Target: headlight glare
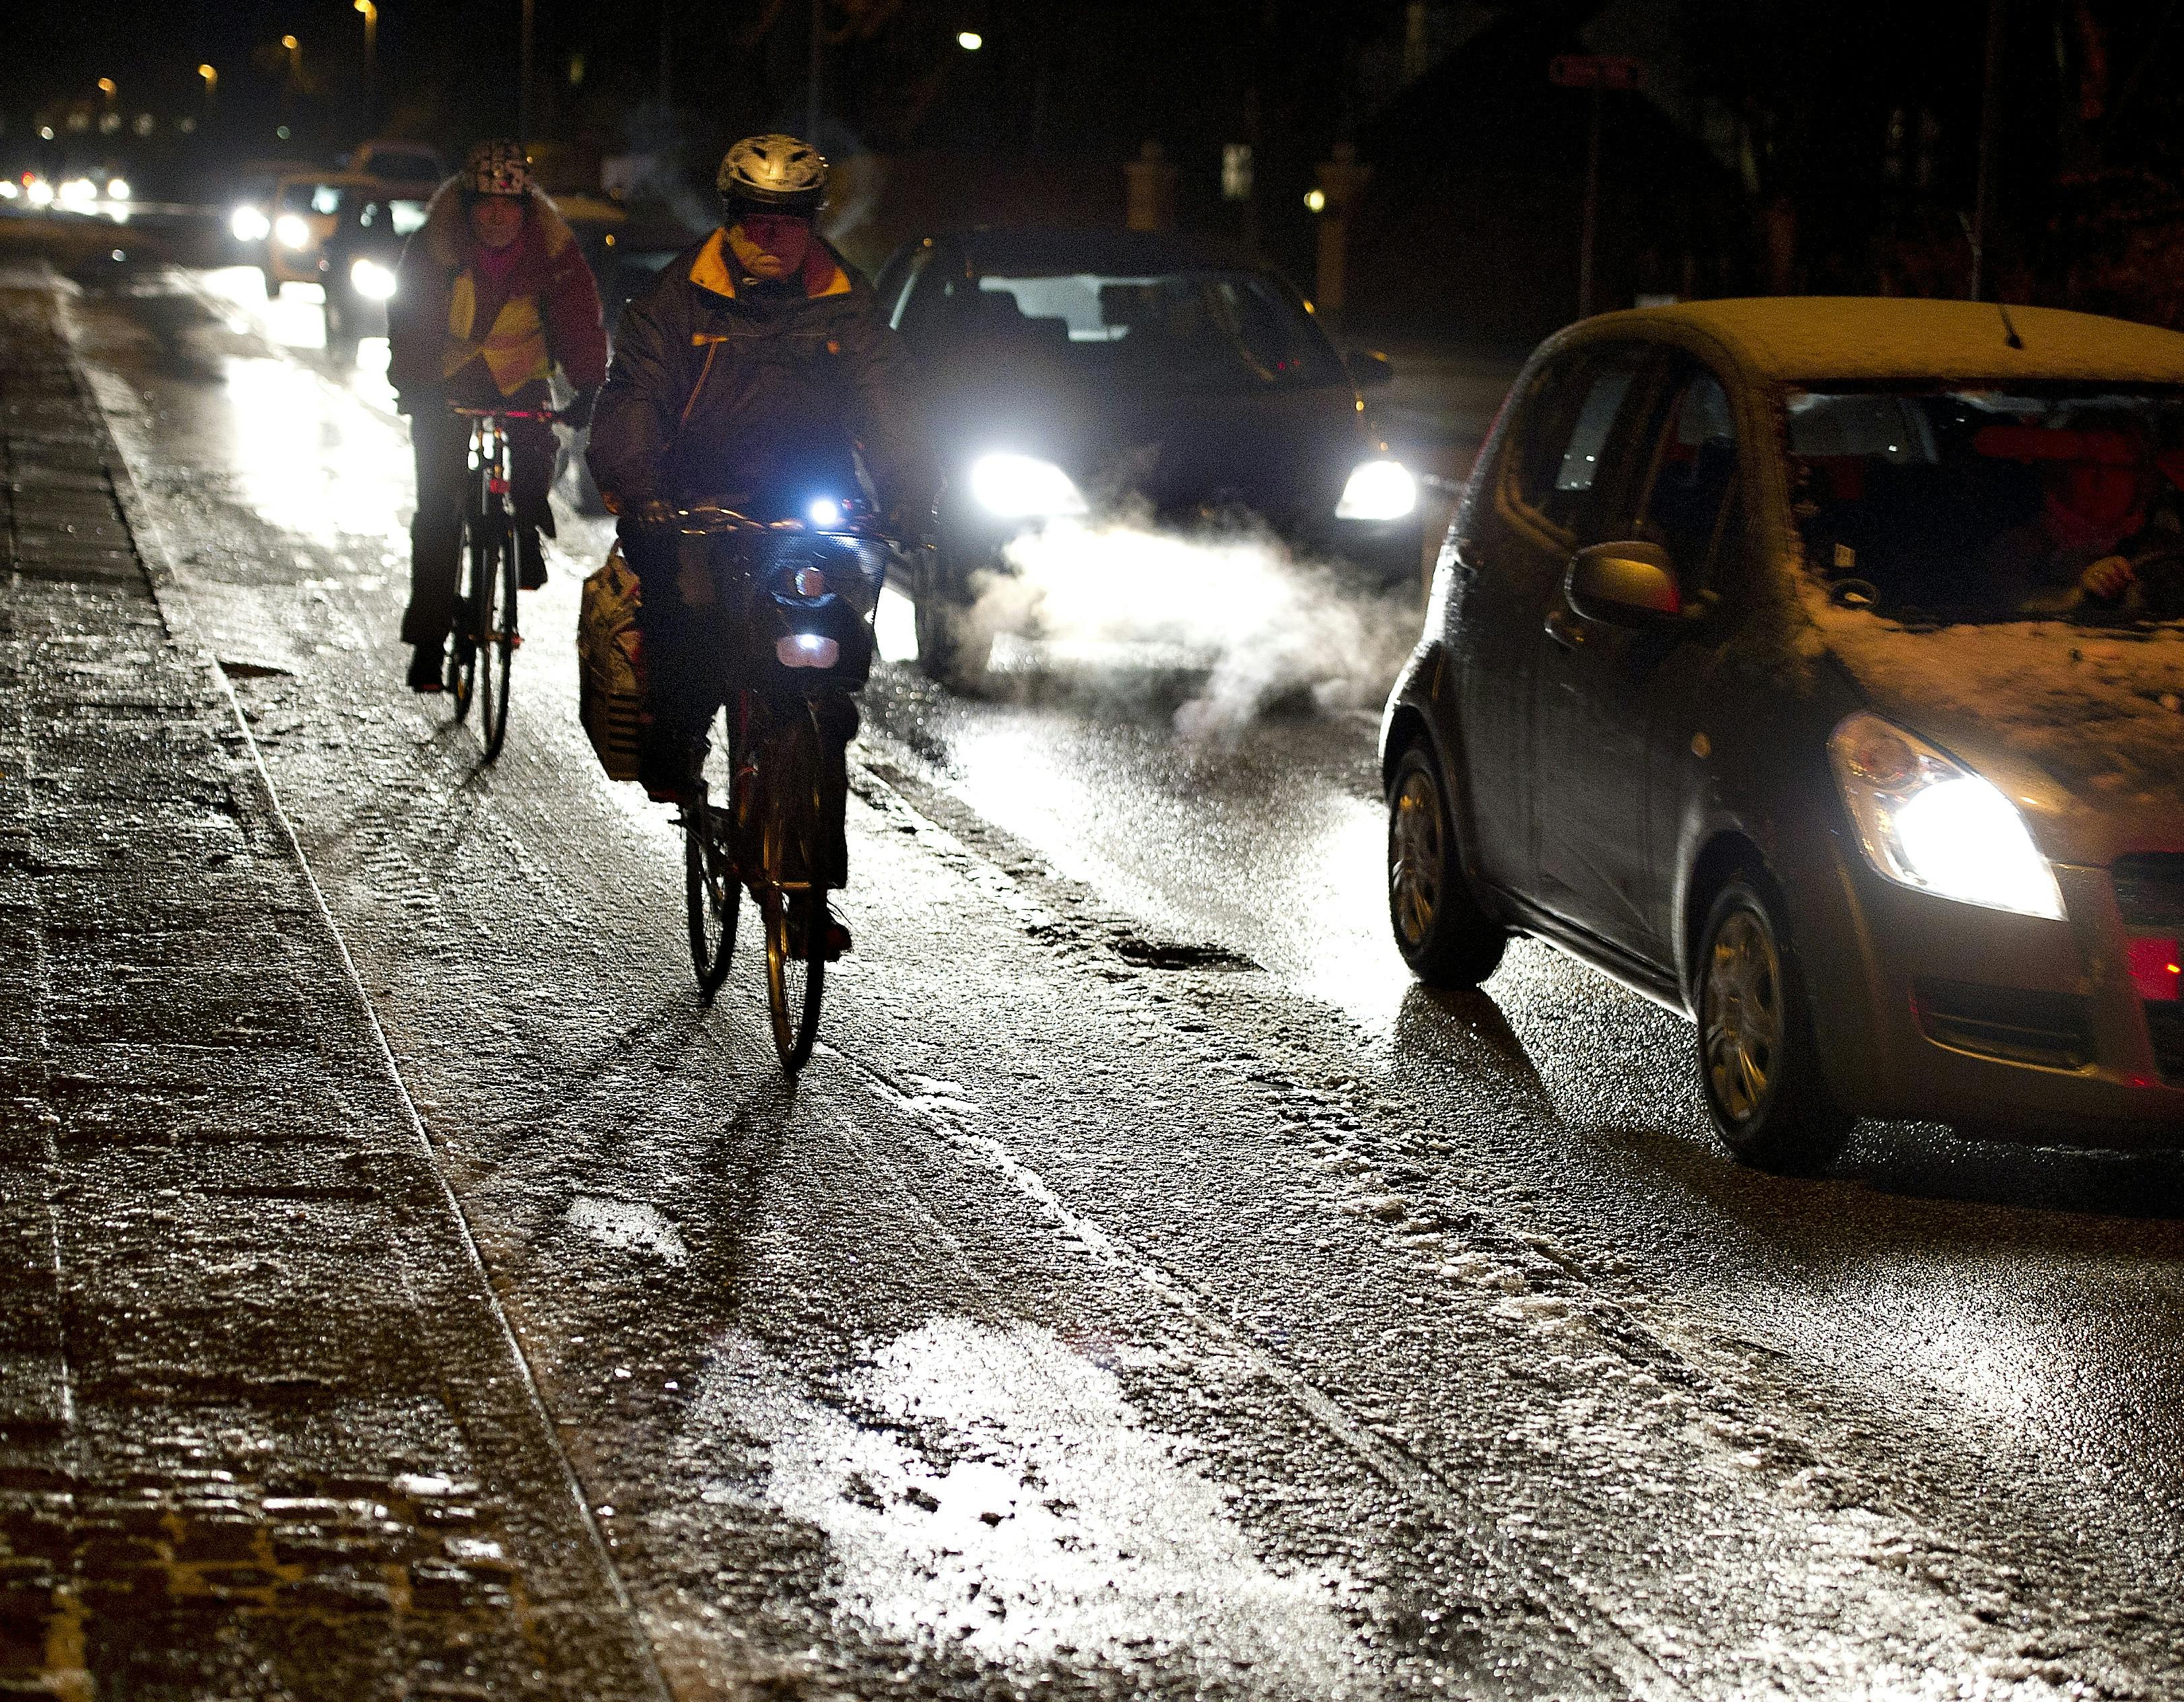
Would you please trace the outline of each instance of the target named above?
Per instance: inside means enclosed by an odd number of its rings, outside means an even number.
[[[359,257],[352,263],[349,274],[351,285],[358,295],[370,300],[382,302],[391,299],[397,292],[397,278],[393,271],[379,262],[367,257]]]
[[[1879,873],[1897,884],[1960,902],[2050,919],[2064,917],[2063,901],[2051,868],[2035,845],[2020,812],[1997,787],[1924,742],[1873,715],[1859,711],[1844,719],[1830,739],[1829,756],[1866,860]]]
[[[271,228],[275,237],[283,247],[300,251],[309,247],[312,240],[311,227],[304,217],[296,214],[283,214],[273,221]]]
[[[265,213],[258,207],[245,204],[236,208],[231,214],[229,225],[231,235],[237,241],[248,243],[265,240],[270,232],[270,225]]]
[[[1388,460],[1378,460],[1360,464],[1350,476],[1334,514],[1339,520],[1391,521],[1407,517],[1415,508],[1418,498],[1417,479],[1401,463]]]
[[[997,452],[981,456],[972,466],[968,481],[972,497],[989,512],[1006,519],[1030,519],[1084,515],[1088,507],[1075,484],[1061,469],[1050,461],[1014,453]]]

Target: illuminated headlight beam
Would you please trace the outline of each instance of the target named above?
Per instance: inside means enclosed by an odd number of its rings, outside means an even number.
[[[371,301],[384,302],[392,299],[397,292],[398,282],[395,272],[376,260],[361,257],[353,262],[349,273],[350,284],[359,296]]]
[[[1418,500],[1417,479],[1401,463],[1389,460],[1376,460],[1359,465],[1350,476],[1334,513],[1337,519],[1384,522],[1401,519],[1413,511]]]
[[[1067,474],[1051,461],[1019,454],[996,451],[982,456],[970,468],[969,484],[972,498],[989,512],[1006,519],[1036,519],[1082,516],[1088,512],[1084,499]]]

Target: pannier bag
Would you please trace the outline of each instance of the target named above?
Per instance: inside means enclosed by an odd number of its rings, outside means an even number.
[[[577,631],[581,720],[602,767],[610,780],[633,781],[638,778],[640,718],[645,700],[645,671],[637,617],[640,600],[639,582],[616,547],[602,566],[583,580]]]

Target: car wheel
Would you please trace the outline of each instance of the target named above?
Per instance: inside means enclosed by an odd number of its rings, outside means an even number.
[[[1390,790],[1387,864],[1390,919],[1398,950],[1413,973],[1429,986],[1472,989],[1493,974],[1507,948],[1507,931],[1483,910],[1461,863],[1446,790],[1429,746],[1413,743],[1399,762]]]
[[[1755,1167],[1785,1175],[1813,1174],[1840,1155],[1852,1121],[1836,1106],[1819,1067],[1800,963],[1780,910],[1753,883],[1741,876],[1730,879],[1711,907],[1702,939],[1696,977],[1697,1057],[1702,1087],[1715,1130],[1733,1156]]]
[[[913,611],[920,671],[928,678],[955,691],[975,691],[985,682],[993,645],[992,629],[971,619],[971,610],[951,594],[946,569],[937,562],[928,566],[913,587]]]

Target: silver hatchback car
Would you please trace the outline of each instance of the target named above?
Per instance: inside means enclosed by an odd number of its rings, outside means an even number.
[[[1434,985],[1473,985],[1492,973],[1512,931],[1534,933],[1695,1020],[1699,1078],[1720,1137],[1747,1161],[1793,1171],[1825,1164],[1858,1117],[1938,1120],[1977,1134],[2128,1147],[2184,1147],[2184,335],[2060,311],[1935,301],[1779,299],[1691,304],[1596,317],[1544,344],[1513,388],[1440,555],[1424,633],[1386,706],[1380,754],[1390,810],[1388,883],[1396,945],[1416,974]]]

